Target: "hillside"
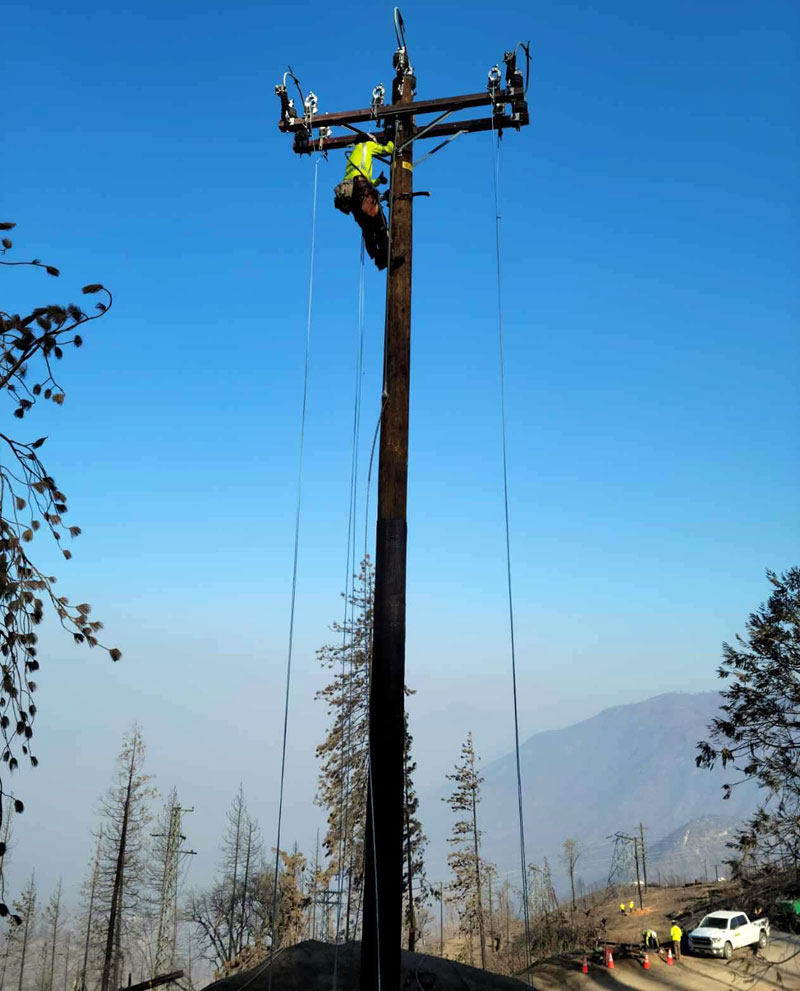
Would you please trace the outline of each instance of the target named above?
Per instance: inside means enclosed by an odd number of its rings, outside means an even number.
[[[670,874],[697,874],[697,858],[703,859],[694,821],[724,814],[729,828],[752,811],[758,800],[755,785],[737,787],[731,799],[723,803],[721,785],[730,775],[695,768],[695,743],[707,735],[707,726],[720,705],[718,693],[670,693],[636,703],[606,709],[596,716],[566,728],[533,735],[521,745],[521,758],[528,861],[540,862],[545,855],[558,876],[560,844],[568,837],[576,838],[586,847],[576,873],[587,884],[607,877],[613,845],[606,838],[618,830],[630,831],[644,823],[648,846]],[[510,754],[485,766],[480,820],[486,857],[496,863],[501,874],[519,868],[515,755]],[[452,823],[452,815],[440,799],[447,791],[427,800],[423,812],[432,850],[441,849]],[[685,848],[674,834],[690,829],[692,857],[674,859]],[[443,876],[444,862],[431,860],[431,877]],[[718,836],[709,859],[719,856]],[[563,875],[557,877],[557,887],[565,888]]]
[[[706,878],[715,880],[715,867],[720,876],[727,876],[728,872],[723,863],[732,853],[726,846],[734,837],[741,820],[734,817],[713,815],[701,817],[672,832],[662,839],[651,845],[648,857],[653,871],[659,872],[665,878],[675,875],[693,879]],[[651,872],[652,878],[657,877]]]

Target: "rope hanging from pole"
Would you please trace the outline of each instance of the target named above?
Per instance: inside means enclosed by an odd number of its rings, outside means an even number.
[[[284,708],[279,794],[279,800],[272,902],[272,926],[270,952],[267,962],[269,966],[268,991],[272,991],[273,963],[277,938],[278,881],[280,865],[280,849],[288,732],[288,725],[294,633],[302,495],[305,433],[308,398],[309,364],[312,317],[314,266],[315,252],[319,156],[315,160],[311,232],[311,241],[303,383],[303,390],[300,423],[299,457],[291,589]]]
[[[514,725],[515,754],[518,806],[521,878],[526,952],[526,976],[531,981],[530,921],[526,863],[522,779],[520,757],[519,725],[516,662],[515,625],[514,620],[508,485],[507,428],[505,390],[504,335],[503,325],[499,194],[500,133],[492,126],[491,137],[494,150],[493,179],[495,218],[496,276],[498,345],[501,418],[503,486],[507,582]]]
[[[336,944],[334,954],[333,991],[337,990],[338,968],[338,949],[341,936],[342,905],[345,877],[348,870],[346,866],[349,853],[352,873],[352,850],[348,851],[348,836],[350,811],[352,740],[353,692],[352,678],[355,667],[355,579],[356,525],[358,474],[358,453],[360,434],[364,329],[365,275],[365,246],[363,236],[360,242],[360,255],[354,401],[349,502],[346,553],[345,595],[342,642],[341,674],[343,691],[348,660],[348,631],[350,640],[349,648],[350,679],[348,683],[346,731],[342,741],[344,767],[340,795],[339,890],[337,899]],[[351,909],[350,902],[350,890],[351,878],[348,877],[348,893],[345,911],[345,942],[349,937]]]

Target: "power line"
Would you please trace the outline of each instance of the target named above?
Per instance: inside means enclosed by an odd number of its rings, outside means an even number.
[[[316,234],[317,200],[319,157],[315,161],[311,231],[311,243],[307,311],[307,321],[303,381],[303,394],[300,423],[299,456],[293,556],[287,657],[280,773],[279,798],[272,904],[272,928],[269,961],[273,960],[276,947],[277,925],[278,879],[280,865],[280,846],[285,777],[289,708],[294,632],[302,495],[304,447],[308,391],[310,346],[312,315],[314,266]],[[273,969],[270,965],[268,987],[272,991],[272,979]]]
[[[492,127],[495,149],[493,175],[495,218],[497,316],[502,450],[502,469],[508,608],[510,643],[516,778],[518,805],[520,860],[522,883],[522,896],[525,931],[526,973],[530,980],[530,925],[526,860],[522,779],[521,771],[519,721],[512,572],[508,487],[507,427],[506,416],[504,339],[503,324],[499,195],[500,139]]]

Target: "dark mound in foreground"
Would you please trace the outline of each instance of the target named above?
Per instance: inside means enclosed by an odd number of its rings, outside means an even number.
[[[360,963],[360,943],[353,942],[337,945],[309,940],[277,952],[272,963],[272,991],[358,991]],[[403,951],[402,956],[401,991],[530,991],[530,986],[511,978],[495,975],[479,969],[429,955]],[[266,961],[252,969],[218,981],[207,987],[206,991],[268,991],[270,979],[270,964]],[[336,980],[334,984],[334,967],[336,971]]]

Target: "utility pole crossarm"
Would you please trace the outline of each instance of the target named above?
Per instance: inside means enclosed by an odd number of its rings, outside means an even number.
[[[490,70],[487,89],[480,92],[406,103],[384,105],[376,87],[371,107],[339,112],[323,114],[316,113],[317,99],[312,93],[304,101],[304,113],[298,113],[284,83],[274,87],[281,103],[281,116],[278,126],[282,132],[294,134],[294,151],[300,155],[350,147],[363,139],[366,132],[359,130],[358,125],[372,129],[383,140],[394,125],[402,121],[409,121],[414,141],[453,134],[457,131],[471,132],[510,128],[518,129],[530,122],[523,75],[516,65],[516,52],[506,52],[504,58],[506,73],[505,88],[500,88],[501,71],[497,65]],[[455,121],[430,127],[417,127],[414,122],[418,117],[434,113],[444,115],[489,105],[492,109],[492,117]],[[333,127],[345,127],[352,133],[334,136]]]
[[[500,131],[509,128],[518,128],[530,121],[518,119],[506,114],[490,117],[457,121],[436,125],[415,140],[449,136],[458,132],[476,133],[493,130]],[[309,154],[313,152],[324,152],[345,149],[364,139],[355,134],[349,136],[340,136],[329,138],[315,138],[311,140],[304,140],[300,148],[296,137],[294,151],[299,154]],[[378,132],[377,137],[382,141],[386,139],[386,132]]]
[[[512,88],[505,90],[500,90],[494,98],[488,90],[476,93],[412,102],[405,106],[391,104],[326,114],[313,114],[309,122],[303,116],[291,117],[283,117],[279,123],[279,130],[286,132],[305,131],[309,125],[313,128],[319,128],[349,124],[386,122],[401,118],[435,112],[455,111],[488,105],[494,102],[513,103],[525,98],[523,93]]]

